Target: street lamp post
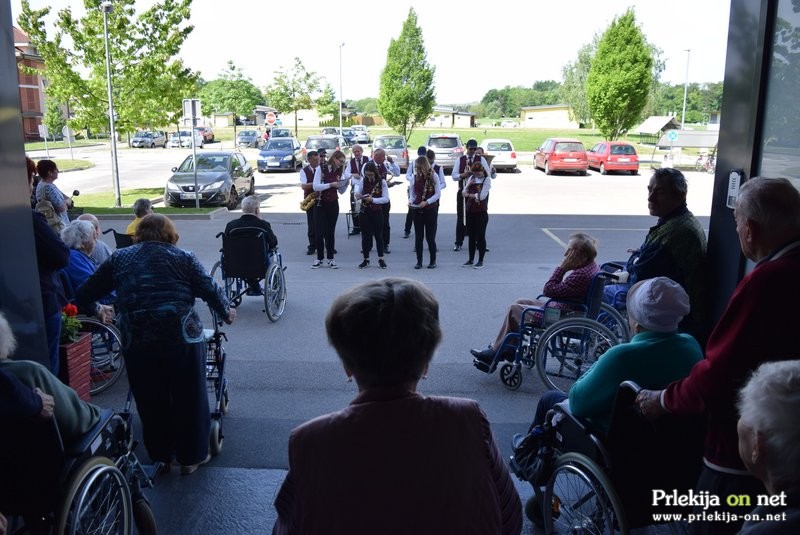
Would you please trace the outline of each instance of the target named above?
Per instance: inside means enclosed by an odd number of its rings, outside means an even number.
[[[683,100],[682,115],[681,126],[681,130],[684,130],[685,117],[688,88],[689,65],[690,55],[691,49],[686,49],[687,54],[687,58],[685,79]]]
[[[340,136],[342,133],[342,122],[343,102],[342,79],[342,48],[346,45],[343,41],[339,46],[339,80],[340,84],[339,99],[339,128]]]
[[[108,14],[113,12],[113,3],[109,0],[105,0],[99,5],[103,13],[104,35],[106,64],[108,103],[108,110],[110,130],[112,161],[112,170],[115,199],[115,207],[121,207],[121,198],[117,152],[116,139],[115,116],[113,102],[110,50],[109,46],[108,25]]]

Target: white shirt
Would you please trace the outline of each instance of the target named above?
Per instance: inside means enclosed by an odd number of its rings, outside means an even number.
[[[390,202],[390,198],[388,192],[389,188],[386,180],[385,179],[381,181],[382,191],[381,189],[382,197],[373,197],[371,202],[377,205],[382,204],[386,204]],[[354,193],[356,200],[367,194],[371,194],[371,192],[363,193],[363,186],[364,178],[357,178],[354,174],[353,183]]]
[[[435,202],[440,200],[441,194],[441,185],[439,180],[434,175],[433,185],[434,183],[434,194],[428,199],[424,201],[428,204],[431,204]],[[418,205],[413,204],[415,200],[414,187],[413,176],[409,183],[409,205],[412,207],[418,207]]]
[[[465,178],[471,176],[471,172],[469,169],[469,158],[470,157],[466,156],[467,160],[467,165],[463,174],[459,173],[460,162],[460,158],[456,161],[453,167],[452,176],[453,181],[459,181],[462,177]],[[476,154],[473,158],[473,164],[476,158],[480,158],[480,162],[485,171],[486,177],[491,177],[492,174],[490,166],[486,162],[485,158]]]

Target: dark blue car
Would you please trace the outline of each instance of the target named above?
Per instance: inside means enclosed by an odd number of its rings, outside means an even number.
[[[298,140],[293,137],[270,138],[262,148],[258,156],[257,163],[258,172],[266,172],[272,170],[288,170],[293,171],[302,166],[302,148]]]

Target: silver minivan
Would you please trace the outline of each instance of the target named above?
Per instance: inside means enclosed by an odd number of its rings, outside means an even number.
[[[372,151],[383,148],[387,155],[392,157],[393,161],[398,164],[403,173],[408,168],[409,162],[409,158],[407,146],[405,138],[400,135],[380,135],[375,137],[372,147]]]
[[[458,134],[430,134],[426,144],[427,148],[433,150],[436,154],[435,159],[436,163],[442,166],[447,173],[452,169],[460,157],[464,155],[464,147]]]

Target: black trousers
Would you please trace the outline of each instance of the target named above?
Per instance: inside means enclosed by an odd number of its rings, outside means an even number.
[[[356,200],[354,194],[354,190],[352,186],[350,188],[350,209],[352,220],[352,232],[360,231],[360,214],[356,210]]]
[[[381,206],[383,217],[383,243],[384,247],[388,247],[390,240],[390,215],[391,203],[387,203],[382,205]]]
[[[315,220],[314,218],[315,208],[313,207],[306,212],[307,218],[307,227],[308,247],[311,251],[316,249],[315,226]]]
[[[410,234],[414,217],[414,209],[413,209],[409,207],[405,220],[404,229],[404,233],[406,234]]]
[[[465,200],[463,196],[463,188],[460,180],[459,187],[456,198],[457,206],[456,234],[455,241],[455,245],[459,246],[463,245],[464,238],[466,231],[464,220]]]
[[[423,235],[427,242],[430,258],[430,264],[435,264],[437,248],[435,241],[438,223],[438,213],[439,205],[437,202],[435,205],[424,209],[414,209],[413,212],[415,235],[415,247],[417,263],[422,264],[423,246]]]
[[[377,253],[379,258],[384,256],[383,225],[383,211],[378,209],[373,210],[367,209],[360,213],[363,258],[368,258],[372,248],[373,236],[376,246]]]
[[[314,208],[316,245],[317,259],[321,261],[326,252],[329,260],[334,259],[335,241],[335,230],[338,219],[339,211],[339,206],[338,201],[326,202],[323,201]]]
[[[150,458],[154,461],[169,462],[173,457],[182,465],[196,464],[204,460],[208,453],[210,425],[209,401],[206,389],[206,346],[203,342],[190,344],[163,344],[131,347],[125,353],[125,361],[130,385],[142,425],[144,443]]]
[[[466,232],[468,236],[469,260],[474,260],[475,252],[477,248],[479,255],[479,261],[483,261],[486,248],[486,230],[488,223],[488,212],[468,212],[466,215]]]

